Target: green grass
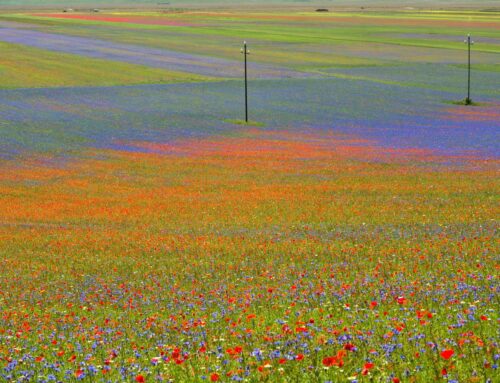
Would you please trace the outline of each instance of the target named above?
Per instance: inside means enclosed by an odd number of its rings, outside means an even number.
[[[500,72],[500,64],[474,64],[472,67],[474,71],[497,72]],[[452,65],[459,68],[464,69],[466,70],[468,66],[467,64],[458,64],[456,65]]]
[[[244,126],[259,127],[264,127],[265,125],[264,123],[255,121],[251,121],[251,120],[247,122],[245,120],[233,119],[228,119],[223,121],[231,124]]]
[[[471,100],[470,102],[467,102],[467,99],[462,99],[464,100],[454,101],[447,101],[444,103],[448,104],[462,106],[482,106],[485,104],[481,103],[478,103]]]
[[[90,58],[64,53],[47,51],[22,45],[0,42],[0,88],[54,87],[77,86],[103,86],[126,85],[161,83],[190,82],[206,81],[210,78],[198,75],[177,72],[114,61]]]

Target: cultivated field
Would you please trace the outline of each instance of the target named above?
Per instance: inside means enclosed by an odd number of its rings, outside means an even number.
[[[499,360],[499,251],[500,13],[493,10],[350,10],[322,13],[288,7],[239,9],[227,8],[99,11],[26,10],[0,12],[0,382],[388,382],[497,382]],[[242,40],[249,42],[249,123],[244,123]],[[472,107],[461,103],[467,94],[467,33],[473,34]]]

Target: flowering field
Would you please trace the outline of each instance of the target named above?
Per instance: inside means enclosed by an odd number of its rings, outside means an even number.
[[[120,13],[78,16],[30,13],[0,15],[0,44],[7,52],[0,61],[0,382],[410,382],[477,383],[498,381],[499,345],[499,139],[498,62],[500,36],[497,13],[433,14],[386,15],[277,13],[228,13]],[[476,48],[473,98],[479,104],[470,108],[452,103],[463,97],[463,47],[457,30],[472,17],[474,30],[486,40]],[[256,39],[250,86],[251,124],[241,123],[242,82],[235,79],[241,60],[237,49],[244,29]],[[332,45],[347,47],[343,54],[316,38],[322,34],[330,38],[345,28]],[[205,33],[212,54],[195,41]],[[286,61],[286,51],[294,46],[298,53]],[[89,63],[73,76],[78,61]],[[370,28],[360,24],[363,18],[370,18]],[[217,67],[228,76],[208,70]]]

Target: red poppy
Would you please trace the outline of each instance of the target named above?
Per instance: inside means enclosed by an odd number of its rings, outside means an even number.
[[[177,349],[174,349],[171,355],[173,359],[175,359],[179,358],[180,354],[180,349],[176,348]]]
[[[143,375],[137,375],[135,379],[136,381],[136,382],[140,383],[144,383],[145,381],[145,379]]]
[[[329,357],[325,357],[322,362],[324,366],[329,367],[333,366],[338,364],[337,358],[333,356]]]
[[[454,350],[450,349],[449,349],[442,351],[440,355],[442,356],[441,357],[447,360],[451,358],[451,357],[454,353]]]
[[[344,364],[343,358],[345,355],[345,351],[341,350],[337,353],[337,356],[335,356],[325,357],[322,362],[324,366],[329,367],[333,366],[337,366],[342,367]]]
[[[218,375],[220,374],[214,373],[212,375],[211,373],[210,380],[211,382],[215,382],[219,381],[220,376]]]
[[[369,372],[374,366],[374,364],[369,362],[366,362],[364,366],[361,373],[363,374],[361,375],[367,375]]]
[[[353,351],[355,347],[353,344],[349,343],[348,343],[344,345],[344,349],[348,351]]]
[[[304,355],[303,354],[299,354],[297,355],[296,355],[295,359],[300,361],[301,360],[305,359],[304,358]]]
[[[396,377],[395,376],[392,380],[392,383],[400,383],[400,379]]]

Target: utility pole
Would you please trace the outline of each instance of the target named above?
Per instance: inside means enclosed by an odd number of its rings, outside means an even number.
[[[468,45],[468,88],[467,97],[464,104],[468,105],[472,104],[472,101],[470,97],[471,81],[471,47],[474,43],[475,42],[471,40],[471,36],[472,35],[468,34],[467,39],[463,41]]]
[[[248,85],[247,64],[247,57],[250,53],[251,52],[247,49],[247,45],[246,41],[244,41],[244,45],[242,49],[241,48],[241,52],[244,56],[244,74],[245,94],[245,122],[248,123]]]

